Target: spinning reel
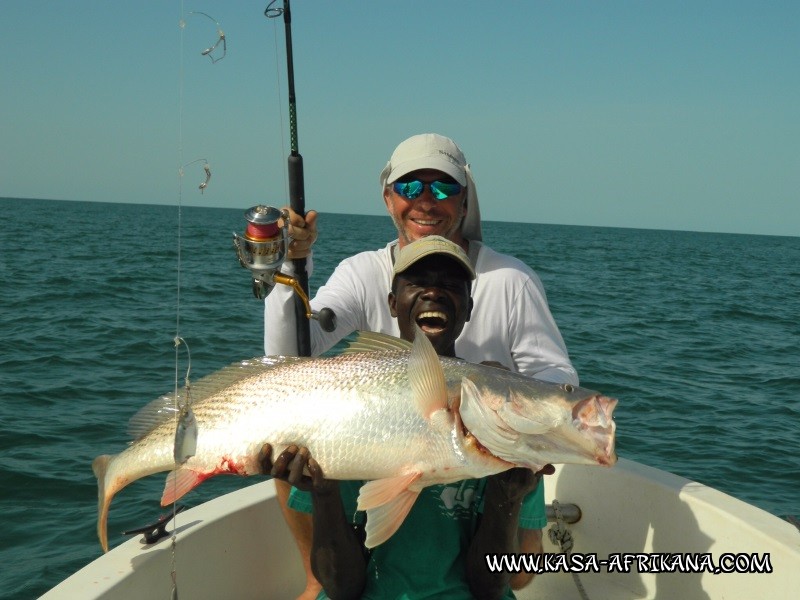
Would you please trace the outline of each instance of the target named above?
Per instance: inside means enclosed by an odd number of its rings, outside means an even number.
[[[295,277],[279,272],[285,259],[289,242],[288,230],[289,214],[287,209],[280,210],[271,206],[258,205],[247,210],[244,215],[248,223],[243,236],[233,233],[234,243],[241,266],[250,270],[253,277],[252,285],[254,296],[263,300],[274,288],[276,284],[286,285],[292,288],[304,304],[307,318],[318,320],[324,331],[331,332],[336,328],[336,315],[330,308],[324,308],[319,311],[312,311],[309,300],[300,283]],[[283,220],[283,226],[278,225],[279,220]]]

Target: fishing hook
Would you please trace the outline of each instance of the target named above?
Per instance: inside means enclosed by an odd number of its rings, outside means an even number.
[[[205,164],[203,168],[206,174],[206,178],[205,181],[198,185],[202,195],[205,188],[206,188],[211,177],[211,173],[210,168],[208,164]]]
[[[176,335],[174,341],[176,351],[182,342],[186,348],[187,354],[187,369],[185,377],[185,397],[182,402],[180,395],[176,393],[177,406],[178,412],[173,450],[174,457],[176,464],[182,464],[196,453],[198,430],[197,422],[191,407],[190,384],[191,359],[189,347],[183,338]]]
[[[271,8],[273,4],[274,4],[279,0],[272,0],[269,5],[265,8],[264,15],[268,18],[274,18],[278,17],[284,13],[284,9],[279,7],[277,8]]]
[[[212,17],[204,12],[196,11],[192,11],[187,14],[196,14],[205,16],[217,25],[217,31],[218,39],[214,44],[201,52],[201,56],[207,56],[211,59],[212,64],[217,62],[225,57],[227,51],[225,34],[221,28],[220,24]],[[221,42],[222,46],[222,55],[216,58],[210,54],[216,49],[217,49]]]
[[[205,180],[199,184],[198,188],[202,194],[207,187],[211,177],[211,171],[207,159],[201,158],[182,165],[179,171],[179,174],[182,178],[184,174],[184,168],[198,162],[203,162],[204,164],[203,168],[205,173]],[[187,349],[188,352],[188,346]]]
[[[175,348],[178,348],[182,344],[186,347],[187,357],[187,371],[185,377],[185,386],[187,390],[190,388],[190,381],[191,361],[190,350],[188,345],[182,337],[175,335],[174,342]]]

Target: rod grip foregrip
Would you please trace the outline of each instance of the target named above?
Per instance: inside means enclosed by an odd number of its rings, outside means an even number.
[[[288,159],[289,196],[291,209],[300,216],[305,217],[304,175],[303,168],[303,158],[298,152],[297,154],[291,154]]]

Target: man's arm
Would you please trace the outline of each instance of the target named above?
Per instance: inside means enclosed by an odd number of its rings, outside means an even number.
[[[296,321],[294,306],[294,292],[289,286],[277,284],[265,299],[265,355],[297,356]],[[306,269],[310,277],[313,270],[312,247],[317,238],[317,212],[309,211],[304,219],[288,207],[284,207],[289,211],[288,233],[290,240],[287,250],[286,259],[281,268],[281,272],[291,276],[296,275],[291,259],[307,258]],[[284,226],[282,220],[278,224]]]
[[[314,574],[330,598],[340,599],[359,598],[366,584],[366,558],[362,544],[345,516],[344,509],[337,482],[337,486],[328,488],[312,493],[313,511],[313,541],[311,549],[311,566]],[[319,465],[312,459],[309,463],[309,470],[314,481],[322,475]]]
[[[278,355],[295,356],[298,352],[294,292],[290,287],[278,284],[274,287],[265,300],[264,325],[265,323],[264,349],[266,355]],[[310,554],[312,543],[312,519],[311,515],[290,509],[287,504],[291,488],[289,483],[276,478],[275,483],[277,500],[284,518],[298,547],[306,576],[306,588],[297,600],[312,600],[316,598],[322,586],[313,575],[310,562]],[[304,219],[290,209],[290,217],[288,231],[291,241],[287,250],[287,259],[281,269],[283,273],[294,275],[294,269],[290,259],[307,257],[307,270],[310,275],[313,270],[313,262],[310,250],[317,238],[316,211],[309,211]],[[271,461],[267,463],[272,468]]]
[[[528,529],[518,528],[518,547],[517,552],[524,554],[541,554],[543,551],[542,538],[542,529]],[[517,590],[524,588],[531,582],[535,574],[522,571],[520,572],[511,574],[510,585],[512,589]]]
[[[287,505],[292,486],[288,482],[275,478],[276,496],[284,518],[297,545],[302,561],[304,571],[306,575],[306,588],[296,600],[313,600],[317,597],[322,586],[316,578],[311,567],[311,555],[313,528],[312,515],[294,510]],[[269,473],[268,469],[265,473]]]
[[[568,383],[579,386],[578,375],[569,358],[566,346],[549,308],[543,286],[534,272],[527,281],[513,306],[508,327],[511,334],[511,352],[519,372],[551,383]]]
[[[297,356],[296,323],[294,304],[294,292],[289,286],[277,284],[265,299],[265,355]],[[306,268],[309,278],[313,270],[312,247],[317,238],[317,212],[312,210],[307,212],[304,218],[296,213],[289,207],[283,207],[289,211],[288,235],[290,239],[287,250],[286,259],[281,268],[281,272],[291,276],[296,275],[291,259],[307,258]],[[282,218],[278,225],[283,226]]]
[[[346,519],[337,481],[326,480],[319,465],[311,456],[307,448],[289,447],[272,462],[270,445],[265,445],[261,453],[262,472],[269,472],[282,483],[287,482],[300,489],[311,493],[313,508],[312,516],[286,508],[288,512],[311,518],[293,521],[301,526],[295,536],[303,556],[307,574],[307,586],[301,598],[309,597],[323,587],[331,598],[358,598],[363,590],[366,580],[366,562],[362,544]],[[314,577],[308,577],[309,564]],[[303,475],[304,470],[309,472],[310,476]]]
[[[376,286],[374,264],[367,264],[366,271],[363,261],[356,264],[352,257],[341,262],[336,268],[326,283],[318,289],[316,295],[309,301],[313,310],[328,308],[336,314],[336,329],[332,332],[325,332],[317,320],[312,319],[309,323],[311,354],[316,356],[328,350],[344,337],[357,329],[364,329],[366,316],[369,307],[365,305],[365,289],[367,285]],[[277,285],[265,299],[264,328],[265,355],[297,355],[296,326],[293,290],[286,285]],[[282,272],[293,276],[293,266],[287,261],[282,267]],[[385,294],[380,293],[380,301],[386,303]],[[384,293],[388,294],[388,284]],[[387,318],[389,314],[387,306],[386,312]]]
[[[527,553],[542,552],[541,530],[520,529],[518,523],[523,501],[526,495],[535,491],[543,474],[552,474],[555,468],[547,464],[541,471],[535,473],[529,469],[517,468],[487,478],[484,502],[484,509],[480,523],[468,551],[467,560],[467,579],[471,593],[478,598],[501,598],[509,584],[515,589],[519,589],[530,583],[534,574],[524,573],[516,574],[490,571],[485,560],[486,554]]]

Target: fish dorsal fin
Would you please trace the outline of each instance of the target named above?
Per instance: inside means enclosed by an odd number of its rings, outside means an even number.
[[[174,393],[162,396],[150,402],[136,413],[129,421],[127,430],[133,441],[137,441],[159,425],[164,422],[175,419],[179,411],[177,407],[184,401],[185,392],[182,389],[178,394],[179,401],[176,402]]]
[[[408,351],[412,348],[412,344],[405,340],[386,334],[376,332],[362,331],[357,331],[353,340],[348,342],[346,348],[341,352],[348,353],[368,352],[383,351]]]
[[[415,325],[415,336],[408,362],[408,378],[414,401],[423,416],[430,419],[435,412],[447,408],[447,387],[444,372],[438,357],[431,343],[419,327]]]
[[[195,404],[213,395],[223,389],[233,384],[285,364],[296,362],[307,359],[295,357],[259,357],[234,363],[212,374],[191,383],[188,398],[191,404]],[[137,412],[130,420],[128,426],[128,433],[135,441],[142,438],[151,431],[165,422],[175,419],[178,411],[175,409],[186,402],[187,396],[186,389],[182,387],[178,392],[176,401],[174,392],[164,395],[149,403]]]

